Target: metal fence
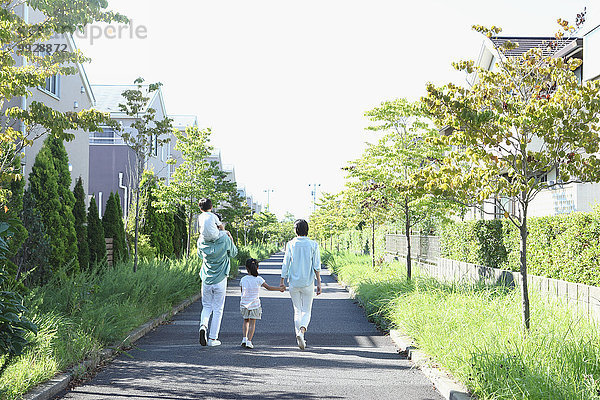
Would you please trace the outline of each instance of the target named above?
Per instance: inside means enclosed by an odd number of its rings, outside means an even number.
[[[444,282],[462,282],[491,284],[520,287],[522,278],[520,273],[477,265],[470,263],[442,258],[440,252],[440,242],[438,237],[428,236],[411,235],[411,258],[416,261],[416,273],[432,277]],[[584,314],[600,322],[600,287],[579,284],[533,275],[528,275],[528,286],[545,298],[559,300],[577,312]],[[386,248],[387,258],[404,259],[407,253],[406,237],[402,235],[390,234],[386,236]]]
[[[410,235],[411,247],[411,258],[412,258],[421,262],[432,263],[437,263],[437,259],[440,255],[440,242],[438,237],[432,236]],[[400,257],[402,256],[406,257],[407,253],[407,240],[405,235],[393,234],[388,234],[385,236],[386,242],[386,252]]]

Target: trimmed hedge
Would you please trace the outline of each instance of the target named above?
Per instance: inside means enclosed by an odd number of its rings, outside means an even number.
[[[546,217],[533,217],[528,219],[529,234],[528,239],[528,270],[530,274],[596,286],[600,286],[600,206],[592,212],[578,212],[565,215]],[[508,221],[509,220],[469,221],[448,224],[442,228],[440,235],[441,255],[447,258],[498,268],[519,271],[520,241],[518,229]]]

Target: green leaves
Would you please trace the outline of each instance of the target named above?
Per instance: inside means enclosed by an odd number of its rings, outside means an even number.
[[[27,343],[26,336],[27,332],[37,333],[37,327],[26,318],[23,315],[27,311],[23,304],[23,300],[17,293],[1,290],[0,293],[0,356],[4,355],[8,355],[9,359],[22,353]],[[7,239],[13,234],[19,221],[13,219],[6,222],[0,222],[0,261],[5,261],[8,250]],[[6,279],[3,268],[0,268],[0,288],[2,288]],[[5,364],[0,371],[4,368]]]
[[[496,197],[511,196],[520,193],[520,204],[526,204],[547,184],[537,177],[552,171],[560,164],[562,179],[567,182],[577,179],[584,181],[593,180],[598,174],[589,164],[583,165],[584,155],[594,153],[600,144],[596,119],[600,110],[597,98],[600,85],[596,82],[579,83],[572,71],[579,62],[557,58],[544,57],[540,49],[531,49],[521,56],[509,57],[498,55],[501,61],[492,72],[476,68],[477,79],[471,88],[462,88],[451,84],[441,87],[427,86],[427,95],[423,99],[427,114],[440,126],[448,126],[454,129],[445,141],[455,149],[447,155],[444,164],[451,164],[452,168],[429,169],[424,177],[428,188],[474,204]],[[475,30],[490,38],[500,32],[499,28],[475,26]],[[469,62],[455,64],[463,71],[472,68]],[[511,179],[497,179],[504,174]],[[506,45],[500,52],[513,48]],[[459,179],[452,179],[449,175],[463,177]],[[517,210],[513,210],[510,215],[516,215]]]

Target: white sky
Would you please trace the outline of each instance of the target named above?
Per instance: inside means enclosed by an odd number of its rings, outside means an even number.
[[[502,26],[504,36],[551,36],[556,30],[556,19],[560,17],[573,22],[577,13],[587,6],[586,32],[599,23],[597,1],[513,0],[408,1],[376,0],[308,0],[298,1],[276,0],[173,0],[169,3],[155,0],[109,0],[109,7],[128,16],[134,28],[143,25],[147,30],[147,38],[131,38],[124,30],[122,38],[77,39],[78,45],[93,61],[85,67],[92,84],[129,84],[140,75],[148,82],[161,81],[168,114],[193,114],[198,116],[200,126],[213,128],[212,144],[221,150],[224,163],[235,165],[237,182],[263,204],[267,203],[266,189],[275,189],[270,195],[270,209],[281,217],[287,210],[297,217],[308,217],[313,207],[309,184],[320,183],[319,191],[336,192],[344,187],[344,175],[340,168],[360,155],[370,135],[364,128],[368,122],[362,115],[382,101],[399,97],[417,99],[424,94],[426,83],[464,82],[464,77],[452,70],[451,62],[478,57],[483,37],[471,30],[473,24]]]

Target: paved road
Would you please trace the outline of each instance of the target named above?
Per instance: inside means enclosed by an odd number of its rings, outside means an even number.
[[[135,349],[126,356],[122,356],[97,374],[93,380],[64,394],[63,399],[91,400],[102,399],[369,399],[443,399],[419,370],[412,368],[410,362],[400,357],[389,338],[382,335],[365,317],[363,312],[325,270],[323,274],[323,294],[315,299],[313,310],[313,319],[306,335],[308,347],[304,352],[297,348],[293,331],[292,308],[289,293],[261,291],[263,319],[257,323],[253,350],[240,348],[242,322],[239,312],[239,280],[230,282],[225,308],[220,338],[224,345],[217,347],[203,347],[198,344],[198,321],[202,302],[197,302],[175,317],[171,324],[162,326],[138,341]],[[269,284],[278,286],[282,256],[281,252],[261,263],[260,272]]]

